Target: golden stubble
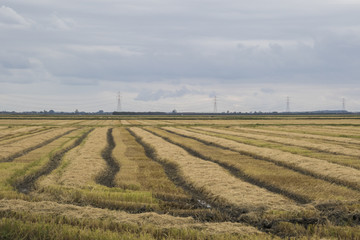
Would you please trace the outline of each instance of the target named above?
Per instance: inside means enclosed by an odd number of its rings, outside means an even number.
[[[115,141],[115,147],[113,151],[113,156],[117,161],[120,165],[120,169],[118,173],[117,173],[115,177],[114,182],[118,187],[131,188],[131,187],[136,188],[140,188],[140,185],[137,179],[138,171],[139,171],[137,161],[133,158],[142,153],[133,152],[130,157],[127,154],[128,149],[131,148],[134,143],[130,141],[126,138],[126,135],[129,134],[125,129],[121,128],[114,128],[112,134],[113,132],[114,143]]]
[[[120,120],[121,124],[124,125],[131,125],[131,123],[129,121],[125,120]]]
[[[10,136],[14,136],[22,134],[25,134],[42,128],[44,127],[37,126],[34,126],[30,127],[15,127],[11,128],[5,127],[0,128],[0,141],[2,141],[2,139],[1,138]]]
[[[224,222],[220,223],[201,223],[196,221],[190,217],[176,217],[165,214],[158,214],[153,212],[149,213],[132,214],[121,211],[117,211],[90,207],[88,206],[84,207],[67,204],[61,204],[54,202],[47,201],[37,202],[29,202],[21,200],[8,200],[2,199],[0,202],[0,212],[19,213],[30,213],[41,216],[41,215],[54,216],[62,216],[74,219],[97,220],[109,220],[115,223],[132,224],[140,226],[152,226],[161,229],[176,228],[183,229],[187,229],[191,228],[215,234],[220,233],[227,233],[231,234],[235,233],[240,234],[261,234],[256,228],[239,223]]]
[[[263,135],[242,132],[225,130],[205,127],[195,127],[193,128],[205,131],[231,135],[243,137],[253,139],[259,140],[276,142],[277,143],[291,145],[303,147],[317,149],[322,151],[331,153],[336,154],[342,154],[346,155],[360,157],[360,150],[348,148],[334,144],[324,143],[319,144],[319,143],[310,142],[309,140],[301,140],[297,139],[280,137]]]
[[[308,139],[306,140],[309,144],[309,139],[314,139],[332,141],[336,143],[336,142],[353,144],[359,144],[360,146],[360,140],[359,140],[343,137],[324,136],[318,135],[301,133],[287,132],[283,129],[278,131],[269,130],[261,129],[256,128],[256,129],[251,128],[235,127],[234,128],[234,129],[243,131],[248,132],[250,132],[258,134],[262,134],[273,135],[271,134],[279,135],[286,138],[283,139],[286,139],[296,137],[294,138]]]
[[[140,128],[131,128],[132,131],[141,138],[147,144],[154,148],[157,155],[161,161],[173,163],[177,165],[179,169],[179,173],[186,181],[197,189],[211,196],[214,200],[219,199],[226,202],[241,208],[251,210],[268,209],[266,208],[275,209],[292,210],[301,209],[294,202],[284,197],[243,181],[233,176],[227,171],[217,164],[192,156],[183,149],[160,138]]]
[[[35,136],[30,137],[11,143],[2,145],[0,149],[0,160],[9,157],[14,154],[21,152],[29,148],[34,147],[50,139],[65,133],[74,128],[57,128],[48,131],[44,133],[39,134]]]
[[[238,169],[240,174],[249,178],[258,180],[260,184],[265,184],[287,192],[296,194],[314,202],[343,201],[355,201],[360,199],[360,192],[319,179],[300,173],[284,167],[279,166],[271,162],[253,158],[252,157],[240,154],[236,151],[226,150],[219,147],[208,145],[196,140],[165,131],[165,130],[153,127],[147,127],[145,128],[164,138],[170,139],[173,142],[181,146],[192,150],[213,161],[224,164],[229,167]]]
[[[334,179],[338,179],[353,185],[360,187],[360,171],[353,168],[339,165],[322,160],[308,157],[301,156],[294,154],[275,149],[271,149],[253,146],[222,138],[194,132],[176,128],[170,127],[165,127],[165,129],[187,136],[193,137],[202,140],[214,143],[224,147],[232,149],[237,151],[244,152],[263,158],[270,159],[274,161],[284,163],[290,166],[300,168],[320,176],[328,177]]]
[[[68,164],[65,170],[59,180],[59,183],[62,185],[76,187],[82,187],[86,186],[95,182],[95,178],[106,169],[107,165],[101,154],[103,150],[107,144],[107,132],[108,128],[97,128],[89,134],[84,143],[73,149],[67,153],[64,157],[63,161],[68,162]]]
[[[360,126],[344,127],[346,126],[334,126],[322,125],[318,126],[296,125],[284,125],[282,126],[262,126],[261,129],[264,129],[278,131],[282,131],[298,133],[310,134],[320,136],[346,136],[347,138],[352,137],[356,137],[360,136]]]

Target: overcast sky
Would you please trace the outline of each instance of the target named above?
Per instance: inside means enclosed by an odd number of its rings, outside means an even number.
[[[330,109],[342,109],[342,98],[346,98],[346,110],[360,111],[360,0],[255,0],[251,1],[233,0],[81,0],[74,1],[36,0],[0,0],[0,111],[54,110],[59,111],[114,111],[117,107],[117,92],[121,91],[121,107],[123,111],[189,111],[212,112],[214,108],[214,96],[217,96],[217,112],[230,111],[242,112],[255,111],[286,111],[286,97],[290,97],[290,110],[295,111]]]

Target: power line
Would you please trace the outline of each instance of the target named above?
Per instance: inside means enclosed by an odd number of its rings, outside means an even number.
[[[214,99],[214,113],[217,113],[217,99],[215,94]]]
[[[117,103],[117,112],[121,112],[121,97],[120,92],[118,92]]]
[[[288,112],[289,114],[290,110],[290,100],[289,95],[286,100],[286,112]]]

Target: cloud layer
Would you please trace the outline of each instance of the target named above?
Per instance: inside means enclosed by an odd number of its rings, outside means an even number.
[[[42,1],[7,0],[0,7],[0,96],[2,102],[0,110],[35,110],[55,107],[70,111],[77,107],[93,112],[101,108],[110,112],[115,109],[116,91],[122,91],[124,98],[124,108],[135,111],[148,110],[170,111],[177,106],[184,111],[212,111],[210,96],[217,95],[219,99],[219,109],[235,111],[282,111],[286,95],[298,102],[297,110],[316,110],[322,108],[338,108],[343,97],[347,99],[349,110],[360,111],[360,100],[355,90],[359,89],[360,61],[360,23],[358,19],[360,4],[356,1],[325,0],[307,1],[295,1],[275,0],[270,4],[266,0],[246,1],[225,0],[221,1],[207,1],[153,0],[141,1],[125,0],[117,1],[111,0],[67,1]],[[14,103],[14,99],[34,99],[34,104]],[[89,96],[98,96],[97,105],[87,105]],[[84,102],[76,106],[76,102],[57,103],[66,98]],[[44,106],[43,99],[49,104]]]

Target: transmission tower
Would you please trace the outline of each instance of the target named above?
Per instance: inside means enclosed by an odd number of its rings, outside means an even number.
[[[342,111],[346,111],[346,103],[345,105],[346,101],[345,103],[345,98],[342,98]]]
[[[121,97],[120,92],[118,92],[117,101],[117,112],[121,112]]]
[[[291,98],[287,97],[286,102],[286,112],[290,113],[288,112],[290,112],[290,99]]]
[[[217,113],[217,99],[215,94],[214,99],[214,113]]]

